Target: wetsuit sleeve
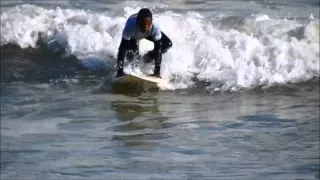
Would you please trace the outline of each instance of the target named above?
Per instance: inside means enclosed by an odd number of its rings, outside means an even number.
[[[125,40],[130,40],[131,38],[131,33],[126,29],[125,28],[122,34],[122,38]]]
[[[129,41],[130,40],[127,40],[123,38],[122,38],[119,48],[117,60],[117,69],[120,70],[118,69],[122,70],[123,69],[123,65],[126,51],[128,49]]]
[[[158,40],[154,42],[155,56],[155,63],[154,74],[156,75],[160,75],[160,69],[162,58],[162,49],[161,51],[162,44],[161,40]]]
[[[162,36],[160,27],[156,24],[154,22],[153,27],[152,36],[154,41],[156,41],[160,40]]]

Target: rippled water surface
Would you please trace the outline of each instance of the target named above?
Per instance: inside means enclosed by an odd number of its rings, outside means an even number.
[[[319,179],[319,135],[319,38],[318,1],[209,1],[107,1],[30,1],[1,1],[1,29],[1,179],[8,180],[42,179],[47,180],[65,179],[86,180],[111,179],[123,180],[166,179],[180,180],[189,179],[217,179],[254,180],[259,179],[278,180]],[[172,39],[174,46],[163,57],[162,77],[174,82],[175,89],[146,91],[138,88],[134,92],[115,91],[113,84],[115,69],[115,55],[118,47],[125,18],[139,6],[153,7],[157,21],[163,25],[163,31]],[[48,51],[45,41],[39,44],[37,33],[45,35],[50,39],[58,40],[61,36],[74,58]],[[54,31],[59,33],[56,37],[50,33]],[[148,45],[142,45],[146,50]]]

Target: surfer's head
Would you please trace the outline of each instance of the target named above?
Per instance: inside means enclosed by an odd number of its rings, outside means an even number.
[[[137,23],[139,27],[142,32],[146,32],[151,28],[152,22],[152,14],[150,10],[146,8],[142,8],[138,13],[137,18]]]

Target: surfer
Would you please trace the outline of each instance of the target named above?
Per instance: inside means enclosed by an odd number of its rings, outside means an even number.
[[[146,8],[142,8],[137,14],[133,14],[128,18],[122,33],[122,39],[119,48],[117,60],[117,73],[116,77],[120,77],[125,75],[123,71],[124,59],[127,55],[127,59],[132,61],[133,57],[139,55],[138,41],[144,38],[153,42],[154,42],[154,49],[148,52],[144,57],[144,59],[149,59],[144,62],[149,63],[154,59],[155,65],[154,72],[151,76],[160,78],[160,69],[162,57],[163,53],[167,52],[168,49],[172,47],[172,43],[170,39],[162,32],[157,24],[153,23],[152,14],[150,10]]]

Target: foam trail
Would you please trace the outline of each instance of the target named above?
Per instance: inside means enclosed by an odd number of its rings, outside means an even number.
[[[265,86],[290,82],[295,83],[305,81],[319,76],[319,20],[310,15],[308,19],[303,21],[282,19],[272,19],[263,14],[247,16],[230,16],[222,15],[209,19],[202,17],[200,13],[190,12],[183,14],[179,14],[169,11],[154,14],[155,23],[161,24],[162,30],[171,38],[173,45],[169,52],[163,55],[162,69],[161,73],[162,77],[174,80],[175,88],[186,88],[193,85],[192,79],[196,78],[200,81],[206,81],[212,84],[212,90],[234,90],[259,86]],[[21,48],[31,47],[35,48],[39,32],[47,42],[54,38],[69,47],[71,53],[83,59],[92,56],[98,57],[106,61],[107,56],[116,56],[126,18],[139,10],[136,8],[126,7],[122,15],[112,15],[108,13],[97,13],[78,10],[62,9],[58,8],[49,10],[30,5],[22,5],[10,9],[1,13],[1,45],[9,43],[18,44]],[[142,54],[153,47],[145,42],[141,42],[140,50]],[[146,71],[152,71],[151,65]],[[115,59],[111,62],[115,64]]]

